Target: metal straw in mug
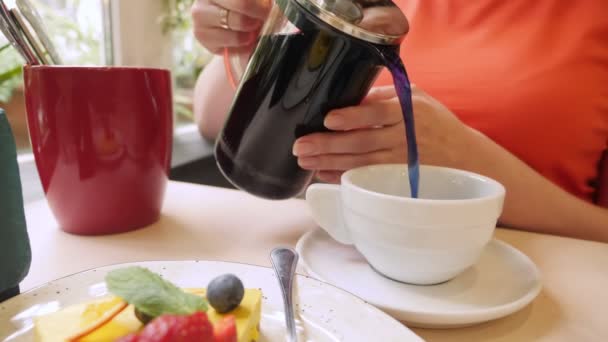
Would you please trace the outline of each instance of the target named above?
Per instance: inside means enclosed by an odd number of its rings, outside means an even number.
[[[49,56],[51,64],[63,64],[63,63],[52,42],[47,33],[43,20],[33,5],[29,0],[17,0],[16,4],[20,12],[28,21],[43,47]]]
[[[38,65],[40,63],[23,37],[22,33],[14,22],[8,9],[3,0],[0,0],[0,27],[3,33],[11,44],[22,56],[29,65]]]
[[[46,51],[41,43],[37,38],[35,33],[32,30],[18,9],[14,8],[10,10],[11,15],[14,20],[14,22],[23,33],[27,41],[34,51],[39,61],[44,65],[55,64],[50,61]]]

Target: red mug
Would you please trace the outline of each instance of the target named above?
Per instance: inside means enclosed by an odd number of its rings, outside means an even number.
[[[25,66],[24,72],[27,119],[31,142],[38,171],[49,205],[62,229],[67,232],[82,235],[98,235],[124,232],[148,225],[158,220],[168,179],[171,155],[172,129],[172,84],[169,70],[145,68],[117,67]]]

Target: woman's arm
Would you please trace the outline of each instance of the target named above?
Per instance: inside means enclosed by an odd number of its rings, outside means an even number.
[[[484,135],[471,129],[469,144],[474,154],[463,155],[462,166],[471,171],[486,175],[502,183],[507,188],[503,213],[500,219],[501,224],[509,227],[546,233],[608,242],[608,209],[593,205],[578,198],[565,191],[538,173],[518,158]]]
[[[193,32],[198,41],[211,53],[220,54],[227,48],[251,50],[253,43],[257,40],[258,32],[270,9],[270,2],[254,0],[195,0],[191,8],[191,14],[193,22]],[[234,95],[234,91],[229,84],[225,74],[222,57],[216,56],[204,69],[197,81],[194,96],[194,116],[202,136],[213,141],[221,129]]]
[[[194,92],[194,102],[193,107],[195,120],[203,137],[210,140],[215,140],[223,125],[233,98],[235,93],[226,76],[224,68],[223,60],[221,56],[215,56],[203,70],[197,80]]]

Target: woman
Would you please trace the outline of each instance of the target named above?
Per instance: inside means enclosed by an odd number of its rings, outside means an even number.
[[[402,46],[401,54],[414,84],[413,103],[421,163],[465,169],[494,178],[508,189],[500,225],[521,229],[608,242],[608,199],[604,192],[608,186],[608,179],[601,181],[602,157],[608,148],[608,22],[604,19],[608,10],[608,2],[591,0],[572,1],[550,0],[534,1],[402,0],[398,4],[410,20],[410,31]],[[406,146],[402,117],[390,77],[385,70],[362,105],[331,111],[324,122],[331,132],[313,134],[299,138],[292,149],[301,167],[316,171],[319,179],[337,183],[343,171],[366,164],[406,161]],[[226,47],[247,47],[253,43],[269,6],[259,0],[197,0],[192,9],[196,38],[211,51],[218,54]],[[221,127],[234,93],[227,81],[221,57],[216,57],[200,76],[196,90],[195,113],[202,135],[214,139]]]

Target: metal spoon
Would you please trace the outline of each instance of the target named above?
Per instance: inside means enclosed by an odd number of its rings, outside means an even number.
[[[23,34],[29,44],[33,50],[39,62],[45,65],[51,64],[48,58],[44,49],[41,44],[37,39],[35,34],[31,31],[22,15],[17,8],[10,9],[10,13],[14,22],[18,28]]]
[[[293,298],[292,294],[293,290],[293,281],[298,260],[299,257],[296,251],[290,248],[274,248],[270,255],[270,259],[278,279],[282,292],[287,330],[287,342],[297,342],[296,326],[293,303]]]
[[[57,52],[53,43],[48,34],[42,18],[31,2],[28,0],[17,0],[16,5],[21,13],[29,23],[46,51],[49,55],[51,62],[58,65],[63,64],[62,60]]]
[[[26,61],[29,65],[35,65],[39,64],[38,60],[23,37],[17,26],[15,24],[8,9],[3,0],[0,0],[0,28],[2,32],[13,46],[22,56]]]

